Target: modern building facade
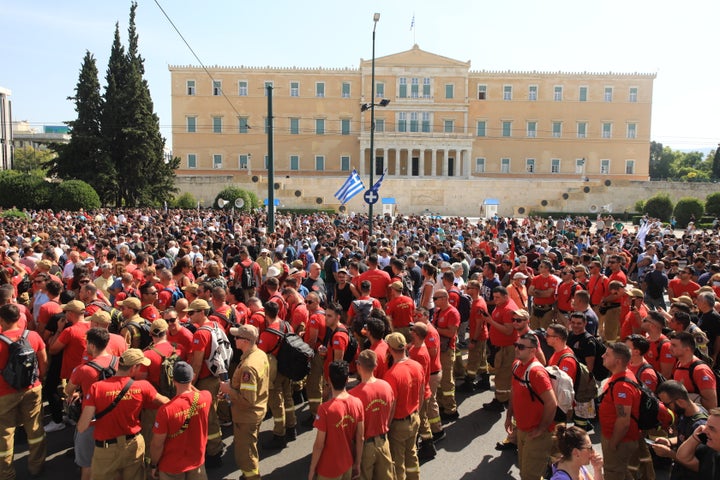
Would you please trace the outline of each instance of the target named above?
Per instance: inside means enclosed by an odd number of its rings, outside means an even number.
[[[278,178],[344,176],[355,167],[363,176],[371,169],[370,138],[370,111],[361,112],[362,104],[391,100],[386,107],[375,106],[375,174],[387,171],[388,177],[422,179],[524,178],[568,180],[586,176],[625,180],[648,180],[653,74],[471,71],[471,64],[424,51],[416,45],[407,51],[375,59],[375,99],[371,99],[371,60],[362,60],[358,69],[245,67],[211,67],[209,77],[203,68],[194,66],[170,66],[172,86],[173,152],[182,160],[177,176],[231,176],[238,183],[266,173],[267,150],[267,109],[266,84],[273,86],[274,168]]]
[[[8,89],[0,87],[0,170],[8,170],[12,168],[12,151],[13,147],[12,142],[12,114],[10,96],[12,92]]]

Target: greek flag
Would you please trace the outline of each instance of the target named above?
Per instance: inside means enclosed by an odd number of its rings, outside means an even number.
[[[356,195],[364,190],[365,188],[356,170],[354,169],[347,179],[334,196],[343,204],[347,202]]]
[[[372,187],[371,189],[375,191],[376,193],[378,192],[385,175],[387,173],[387,169],[385,169],[382,174],[380,178],[378,180]]]
[[[411,21],[410,29],[411,31],[414,27],[415,21],[415,16],[414,13]]]

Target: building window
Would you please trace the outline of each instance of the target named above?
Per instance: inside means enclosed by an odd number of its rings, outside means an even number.
[[[425,77],[427,78],[423,78],[423,98],[427,99],[431,97],[431,82],[430,78]]]
[[[444,133],[453,133],[454,131],[454,120],[444,120]]]
[[[560,138],[562,135],[562,122],[553,122],[552,125],[552,136],[555,138]]]
[[[418,112],[411,112],[410,115],[410,132],[418,132],[419,130],[419,121]]]
[[[511,137],[512,135],[512,122],[510,121],[503,121],[502,124],[502,136],[505,137]]]
[[[629,92],[629,96],[628,101],[631,103],[635,103],[637,102],[638,88],[636,87],[630,87]]]
[[[613,88],[611,87],[605,87],[604,92],[604,101],[607,102],[612,102],[613,92]]]
[[[187,90],[187,95],[190,96],[194,96],[196,93],[196,87],[195,80],[187,80],[186,84]]]
[[[486,121],[477,121],[477,136],[480,137],[485,137],[486,135]]]
[[[291,82],[290,85],[290,96],[293,97],[299,97],[299,82]]]
[[[323,119],[316,119],[315,121],[316,127],[315,125],[316,134],[319,135],[323,135],[325,132],[325,120]]]
[[[533,121],[529,121],[528,123],[527,121],[527,137],[530,138],[536,138],[537,134],[537,122]]]
[[[290,158],[290,170],[295,171],[299,170],[299,156],[295,155],[291,155]]]
[[[487,98],[487,85],[478,84],[477,88],[478,94],[478,99],[481,100],[486,100]]]
[[[411,78],[411,98],[419,98],[419,79],[417,78]]]
[[[575,173],[578,174],[583,174],[585,169],[585,159],[583,158],[580,158],[576,159]]]
[[[481,173],[479,174],[485,173],[485,158],[476,158],[475,173]]]
[[[536,85],[533,85],[529,86],[528,96],[528,100],[531,101],[535,101],[537,100],[537,96],[538,88]]]
[[[501,158],[501,162],[500,169],[501,173],[510,173],[510,158]]]
[[[222,167],[222,155],[220,154],[214,154],[213,157],[213,168],[216,169],[221,169]]]
[[[213,88],[213,96],[218,96],[222,95],[222,82],[220,81],[214,81],[212,82]]]
[[[627,138],[630,139],[635,139],[637,135],[637,124],[633,123],[628,123],[627,126]]]
[[[197,168],[197,155],[195,154],[188,154],[187,157],[187,162],[188,168],[193,169]]]
[[[376,86],[375,90],[376,98],[383,98],[385,95],[385,84],[380,82],[376,82]]]
[[[633,175],[634,173],[635,161],[633,160],[626,160],[625,170],[625,174],[629,175]]]
[[[405,112],[399,112],[398,117],[398,124],[397,131],[400,132],[406,132],[407,130],[407,113]]]
[[[264,84],[264,95],[267,96],[268,88],[269,87],[272,89],[274,85],[274,82],[272,81],[265,81]]]
[[[399,98],[407,98],[407,78],[403,77],[399,77],[399,89],[398,94]]]
[[[602,138],[606,138],[607,139],[611,138],[612,134],[612,123],[607,122],[602,124]]]
[[[315,159],[315,167],[316,171],[324,171],[325,169],[325,160],[324,156],[316,156]]]
[[[212,117],[213,129],[213,133],[222,133],[222,117],[220,116],[214,116]]]
[[[350,83],[348,82],[343,82],[342,87],[342,98],[350,98],[351,93],[350,92]]]
[[[429,112],[422,112],[422,132],[427,133],[431,132],[431,117]]]
[[[325,96],[325,83],[323,82],[317,82],[315,88],[316,86],[315,91],[316,97],[320,98],[324,98]]]
[[[609,174],[610,172],[610,160],[608,159],[601,159],[600,164],[600,173],[603,174]]]
[[[298,118],[290,118],[290,134],[296,135],[299,134],[299,123],[300,119]]]
[[[269,161],[269,157],[268,155],[264,155],[264,164],[263,169],[268,170]]]
[[[248,168],[249,159],[249,155],[245,154],[241,154],[238,158],[238,168],[242,170],[247,170]]]
[[[238,130],[240,134],[247,134],[249,129],[248,122],[248,117],[239,117],[238,120]]]
[[[349,135],[350,133],[350,119],[341,119],[341,134],[344,135]]]
[[[238,84],[238,91],[239,96],[247,96],[248,94],[248,82],[246,81],[239,81]]]
[[[560,159],[558,159],[554,158],[556,159],[551,159],[551,173],[560,173]]]
[[[341,165],[341,171],[350,171],[350,156],[341,156],[341,162],[340,167]]]
[[[587,101],[588,93],[588,87],[586,86],[581,86],[579,89],[579,101],[581,102],[585,102]]]
[[[563,87],[561,86],[554,86],[554,101],[562,101],[563,93]]]
[[[503,88],[503,100],[508,101],[512,100],[512,86],[510,85],[505,85]]]
[[[586,138],[587,136],[587,122],[578,122],[577,125],[577,138]]]
[[[375,132],[377,133],[381,133],[385,131],[385,120],[383,119],[376,119],[375,122]]]
[[[186,117],[186,129],[187,133],[195,133],[197,130],[197,117],[195,116],[190,116]]]
[[[526,160],[526,169],[527,173],[534,173],[535,171],[535,159],[529,158],[527,159]]]
[[[453,99],[454,97],[454,84],[446,84],[445,87],[445,98],[448,99]]]

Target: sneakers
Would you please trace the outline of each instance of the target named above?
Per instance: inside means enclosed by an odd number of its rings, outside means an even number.
[[[285,442],[290,442],[296,440],[297,436],[297,431],[296,427],[286,427]]]
[[[459,419],[460,415],[457,411],[451,413],[447,413],[443,411],[440,415],[442,420],[446,422],[449,421],[453,421]]]
[[[496,450],[503,451],[510,451],[508,450],[516,451],[517,449],[517,445],[505,439],[501,442],[497,442],[495,448]]]
[[[428,439],[422,441],[419,448],[417,452],[418,458],[421,461],[425,461],[434,459],[437,454],[437,452],[435,448],[432,440]]]
[[[214,469],[219,468],[223,466],[223,462],[222,458],[223,452],[221,451],[220,453],[213,455],[205,455],[205,467],[208,469]]]
[[[44,430],[46,433],[50,433],[60,431],[65,429],[66,428],[66,424],[62,422],[56,423],[58,422],[51,421],[51,422],[44,426]]]
[[[483,409],[488,411],[495,412],[503,412],[507,406],[507,402],[503,402],[496,400],[498,399],[494,399],[490,402],[486,403],[483,404]]]
[[[263,448],[269,450],[279,450],[283,449],[288,445],[284,436],[273,435],[273,437],[270,441],[263,444]]]
[[[446,434],[444,430],[441,430],[441,431],[433,433],[432,435],[433,439],[432,437],[433,442],[437,442],[446,438]]]
[[[479,391],[486,391],[491,389],[489,374],[481,374],[479,378],[474,384],[476,390]]]

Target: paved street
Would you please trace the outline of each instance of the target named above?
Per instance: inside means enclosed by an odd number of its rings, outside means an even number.
[[[517,479],[516,455],[511,452],[497,452],[494,448],[495,443],[505,438],[500,415],[488,413],[481,410],[482,403],[492,400],[492,392],[484,392],[468,397],[458,394],[460,419],[446,427],[447,438],[437,443],[438,457],[422,465],[420,477],[448,480],[474,480],[486,476],[494,480]],[[297,440],[280,452],[261,452],[261,474],[265,480],[282,480],[306,478],[310,460],[310,454],[314,437],[313,431],[300,427]],[[57,480],[79,479],[79,472],[73,464],[73,460],[64,454],[72,445],[72,430],[68,428],[64,431],[48,434],[48,457],[45,477]],[[231,428],[225,430],[225,443],[229,447],[224,457],[224,468],[217,470],[208,471],[210,480],[229,479],[239,479],[240,471],[235,468],[231,444],[232,439]],[[18,478],[27,478],[26,462],[27,452],[24,437],[17,446],[16,466],[18,471]],[[260,444],[271,437],[272,420],[263,422],[260,437]],[[304,405],[298,416],[301,421],[310,415]],[[593,433],[592,438],[599,452],[599,434]],[[658,472],[658,480],[668,479],[667,472]]]

